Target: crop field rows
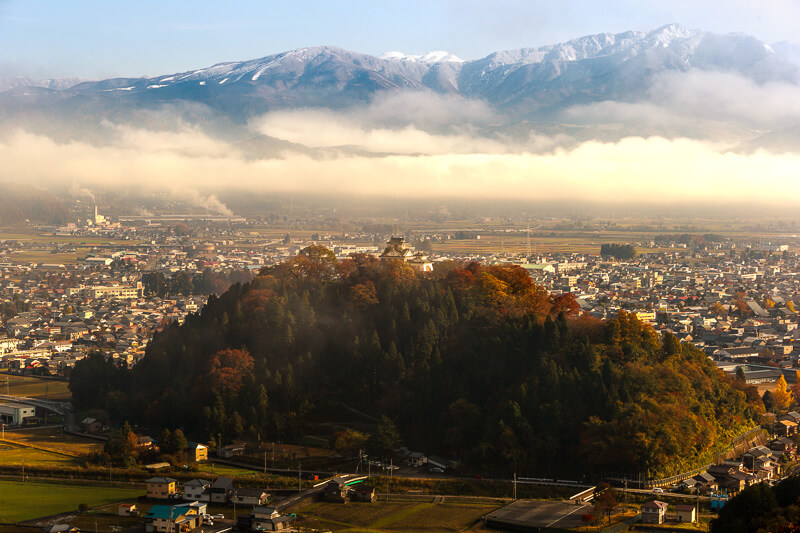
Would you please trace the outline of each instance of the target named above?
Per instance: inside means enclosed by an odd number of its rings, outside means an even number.
[[[317,503],[303,509],[300,514],[303,519],[337,531],[357,530],[386,531],[439,531],[443,532],[462,531],[470,528],[482,517],[498,507],[494,505],[480,504],[444,504],[404,502],[382,502],[380,503],[352,503],[347,505],[331,503]]]

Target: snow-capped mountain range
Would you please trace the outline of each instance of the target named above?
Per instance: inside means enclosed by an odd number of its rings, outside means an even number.
[[[38,80],[20,76],[21,77],[0,78],[0,93],[16,88],[33,87],[37,87],[49,89],[61,90],[69,88],[77,84],[88,80],[76,77],[60,78],[42,79]]]
[[[494,52],[481,59],[464,61],[444,50],[416,56],[392,51],[377,57],[330,46],[309,47],[247,61],[221,63],[205,68],[151,77],[119,78],[77,83],[19,83],[0,86],[0,118],[32,112],[85,119],[94,114],[103,117],[167,103],[200,103],[237,124],[266,111],[304,107],[342,108],[371,100],[378,94],[390,91],[424,91],[481,100],[501,113],[522,119],[548,119],[567,107],[611,100],[634,103],[647,97],[655,76],[668,72],[710,71],[736,74],[757,84],[776,83],[800,84],[799,48],[784,44],[776,49],[753,37],[740,34],[719,35],[671,24],[649,32],[631,31],[617,34],[603,33],[548,46]]]
[[[398,51],[391,51],[380,55],[379,58],[386,60],[396,60],[429,63],[439,63],[446,62],[463,63],[464,60],[446,51],[434,51],[418,55],[408,55]]]

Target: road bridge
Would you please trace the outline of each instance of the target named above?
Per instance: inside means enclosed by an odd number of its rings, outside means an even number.
[[[0,402],[7,401],[28,405],[30,405],[52,411],[60,415],[64,416],[73,411],[70,403],[45,400],[35,398],[14,396],[10,395],[4,395],[0,394]]]

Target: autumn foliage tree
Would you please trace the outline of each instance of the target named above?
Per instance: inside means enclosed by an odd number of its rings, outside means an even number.
[[[253,359],[246,349],[224,349],[213,354],[208,360],[206,373],[201,378],[202,388],[209,391],[215,391],[221,394],[234,394],[240,391],[244,381],[251,372],[254,364]]]
[[[778,380],[774,391],[772,391],[772,397],[773,409],[777,412],[785,412],[790,408],[794,401],[792,391],[788,389],[787,383],[783,375],[781,375]]]
[[[111,463],[126,466],[134,465],[136,462],[134,454],[137,444],[137,437],[133,432],[127,420],[118,431],[110,435],[104,446],[104,453]]]
[[[605,516],[606,520],[610,520],[611,516],[618,505],[616,494],[612,487],[607,483],[602,483],[596,487],[594,502],[595,513],[599,516]]]

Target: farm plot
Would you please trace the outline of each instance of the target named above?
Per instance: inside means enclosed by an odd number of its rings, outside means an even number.
[[[71,398],[71,393],[69,389],[68,381],[40,379],[34,377],[5,374],[0,376],[0,393],[15,396],[20,396],[38,398],[46,398],[50,400],[67,400]]]
[[[120,488],[72,485],[63,485],[29,482],[14,482],[0,481],[0,494],[4,494],[0,501],[0,522],[16,522],[35,519],[39,517],[75,511],[82,502],[90,506],[110,503],[138,497],[143,494],[143,489],[133,488]]]
[[[365,528],[372,528],[374,524],[382,522],[418,504],[406,503],[353,503],[345,505],[341,504],[321,502],[302,509],[300,514],[313,516],[326,521],[337,522],[345,526]]]
[[[410,530],[417,531],[422,530],[436,532],[463,531],[470,528],[483,516],[496,509],[496,506],[474,505],[442,504],[438,505],[429,504],[423,508],[398,519],[386,527],[392,530]]]
[[[20,465],[50,467],[75,466],[81,464],[79,460],[69,456],[17,445],[6,442],[0,442],[0,465],[6,466],[13,465]]]
[[[60,427],[31,427],[7,432],[5,437],[18,443],[39,447],[48,450],[70,454],[85,455],[101,452],[104,446],[102,442],[73,435],[65,434]]]
[[[403,531],[427,531],[445,533],[469,529],[483,516],[496,509],[495,505],[471,504],[445,504],[401,502],[380,502],[376,503],[353,503],[346,505],[330,503],[317,503],[302,510],[300,514],[303,518],[318,521],[318,525],[339,531],[346,530]]]

